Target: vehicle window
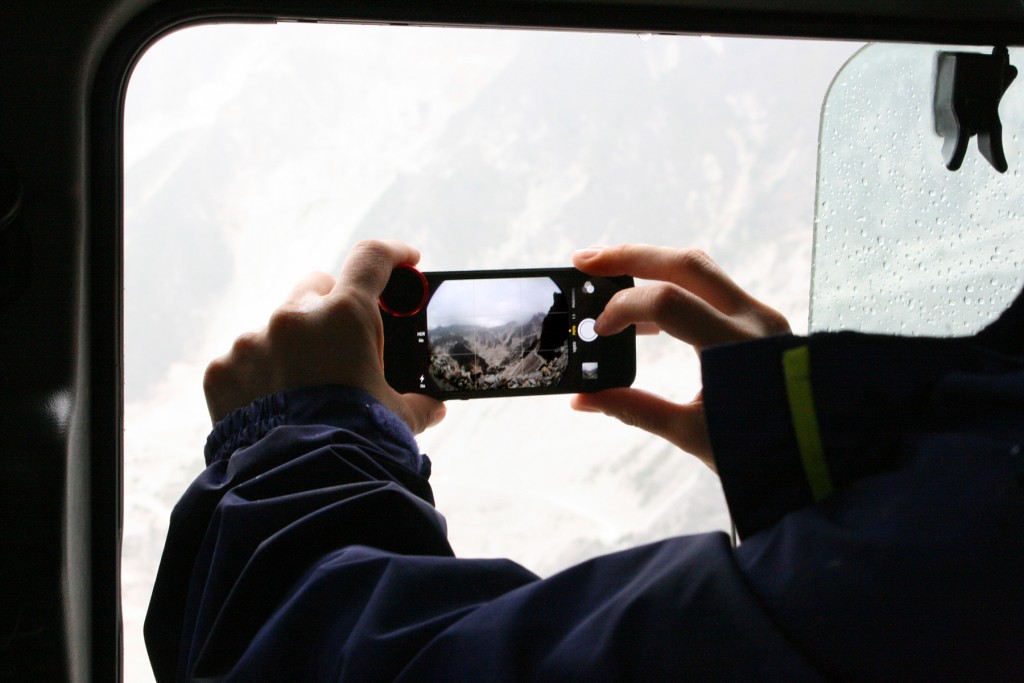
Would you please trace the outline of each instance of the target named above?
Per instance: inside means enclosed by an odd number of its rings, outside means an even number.
[[[786,313],[797,332],[806,331],[819,115],[822,99],[835,73],[859,45],[840,43],[574,33],[301,24],[191,28],[168,36],[143,56],[129,84],[125,123],[125,512],[123,570],[126,681],[150,677],[140,630],[167,527],[170,508],[203,466],[202,449],[210,426],[200,384],[206,362],[227,351],[237,333],[259,327],[294,283],[309,270],[337,271],[346,252],[361,237],[395,237],[421,248],[424,270],[568,266],[572,251],[593,244],[641,242],[700,247],[712,254],[746,289]],[[716,476],[660,440],[600,416],[572,413],[566,396],[453,402],[446,420],[418,441],[435,462],[432,483],[457,554],[509,557],[544,575],[597,554],[678,534],[728,528],[728,516]],[[639,338],[637,386],[684,402],[700,388],[695,354],[667,337]]]
[[[974,138],[959,171],[947,171],[941,152],[942,139],[935,131],[933,104],[937,51],[991,52],[977,48],[877,44],[864,48],[837,74],[822,111],[811,326],[816,330],[835,329],[936,336],[971,334],[996,318],[1020,291],[1024,248],[1024,232],[1020,228],[1024,196],[1020,136],[1024,120],[1024,85],[1012,83],[999,106],[1008,171],[1001,175],[980,155]],[[1011,49],[1010,63],[1024,65],[1024,50]]]

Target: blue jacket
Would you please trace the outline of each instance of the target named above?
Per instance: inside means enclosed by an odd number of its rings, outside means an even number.
[[[363,392],[336,386],[299,388],[264,398],[217,424],[206,447],[207,466],[175,508],[146,626],[148,648],[158,681],[404,681],[983,680],[1019,680],[1024,662],[1024,305],[1020,299],[998,322],[974,338],[912,339],[843,333],[780,337],[704,351],[704,396],[716,462],[742,543],[735,550],[722,532],[675,538],[590,560],[544,580],[510,561],[456,559],[427,482],[430,465],[401,421]]]

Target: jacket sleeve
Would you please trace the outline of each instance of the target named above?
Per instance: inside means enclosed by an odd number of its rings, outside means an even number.
[[[706,351],[703,358],[706,412],[716,462],[733,518],[744,540],[734,553],[745,577],[781,632],[830,678],[841,680],[1013,680],[1024,665],[1024,592],[1020,579],[1024,542],[1024,360],[1010,342],[1023,336],[1018,326],[997,337],[993,330],[972,338],[926,339],[835,333],[779,338]]]
[[[366,393],[339,387],[318,387],[286,391],[260,400],[218,423],[205,450],[208,466],[175,506],[145,629],[147,645],[159,681],[199,678],[229,670],[247,648],[273,632],[278,609],[295,591],[295,586],[329,563],[357,561],[352,553],[342,558],[338,549],[368,545],[394,554],[451,557],[443,517],[435,511],[427,479],[430,464],[403,423]],[[372,600],[372,595],[349,595],[345,603],[350,621],[358,618],[358,603]],[[503,577],[505,588],[533,578],[527,572],[515,570]]]
[[[968,338],[908,338],[840,332],[815,334],[809,337],[781,336],[751,342],[710,348],[702,354],[704,398],[712,448],[734,524],[744,538],[775,525],[786,514],[813,504],[865,478],[893,470],[902,464],[901,437],[919,430],[937,382],[952,373],[976,369],[983,365],[985,353]]]
[[[742,538],[775,526],[785,515],[818,502],[869,477],[893,471],[907,464],[907,450],[901,447],[910,434],[953,428],[954,423],[979,434],[991,430],[1000,412],[989,404],[1006,389],[987,387],[989,380],[1019,368],[1024,350],[1024,290],[1002,314],[974,336],[945,338],[903,337],[845,332],[824,332],[805,337],[787,335],[709,348],[702,353],[703,393],[712,448],[734,524]],[[935,417],[946,387],[965,376],[982,377],[981,386],[956,413]]]
[[[544,580],[509,560],[454,559],[428,485],[429,464],[400,420],[362,392],[338,387],[314,387],[266,397],[217,426],[207,448],[208,466],[175,508],[146,625],[146,642],[158,681],[227,680],[293,681],[454,680],[712,680],[756,678],[766,662],[785,680],[815,679],[814,671],[777,631],[740,573],[724,533],[679,538],[596,558]]]

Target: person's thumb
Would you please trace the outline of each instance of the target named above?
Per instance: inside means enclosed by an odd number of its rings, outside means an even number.
[[[406,422],[414,433],[418,434],[440,422],[446,416],[446,409],[444,403],[428,396],[415,393],[399,394],[395,393],[398,406],[397,412]]]
[[[593,393],[575,395],[571,401],[571,408],[586,412],[598,412],[615,418],[628,425],[640,428],[667,440],[683,450],[692,454],[714,470],[714,465],[702,402],[699,398],[689,404],[678,404],[651,393],[631,388],[616,388]]]

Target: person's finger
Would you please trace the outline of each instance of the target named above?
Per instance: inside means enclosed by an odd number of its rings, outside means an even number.
[[[683,450],[694,455],[712,469],[715,469],[702,402],[698,400],[687,404],[677,404],[645,391],[629,388],[616,388],[593,393],[575,395],[571,400],[571,408],[586,412],[598,412],[615,418],[628,425],[640,428],[667,440]]]
[[[595,331],[602,335],[616,334],[631,324],[652,323],[674,337],[699,348],[744,337],[737,320],[725,315],[691,292],[675,285],[666,283],[655,283],[650,285],[622,290],[613,295],[596,322]]]
[[[331,292],[336,283],[336,278],[325,272],[316,271],[307,274],[296,284],[285,300],[285,304],[293,303],[299,303],[309,295],[324,296]]]
[[[750,306],[753,299],[729,277],[727,273],[705,253],[698,249],[683,249],[640,244],[626,244],[615,246],[585,249],[573,255],[574,266],[588,274],[605,276],[628,275],[643,279],[670,282],[690,291],[725,313],[732,314]]]
[[[404,243],[394,240],[374,240],[359,242],[350,252],[344,264],[333,292],[341,292],[354,289],[376,298],[381,294],[395,266],[403,264],[416,265],[420,257],[419,251]]]
[[[412,431],[417,434],[440,422],[446,416],[446,408],[444,403],[426,395],[414,393],[400,394],[392,392],[393,397],[397,402],[395,406],[397,412],[409,426]]]

